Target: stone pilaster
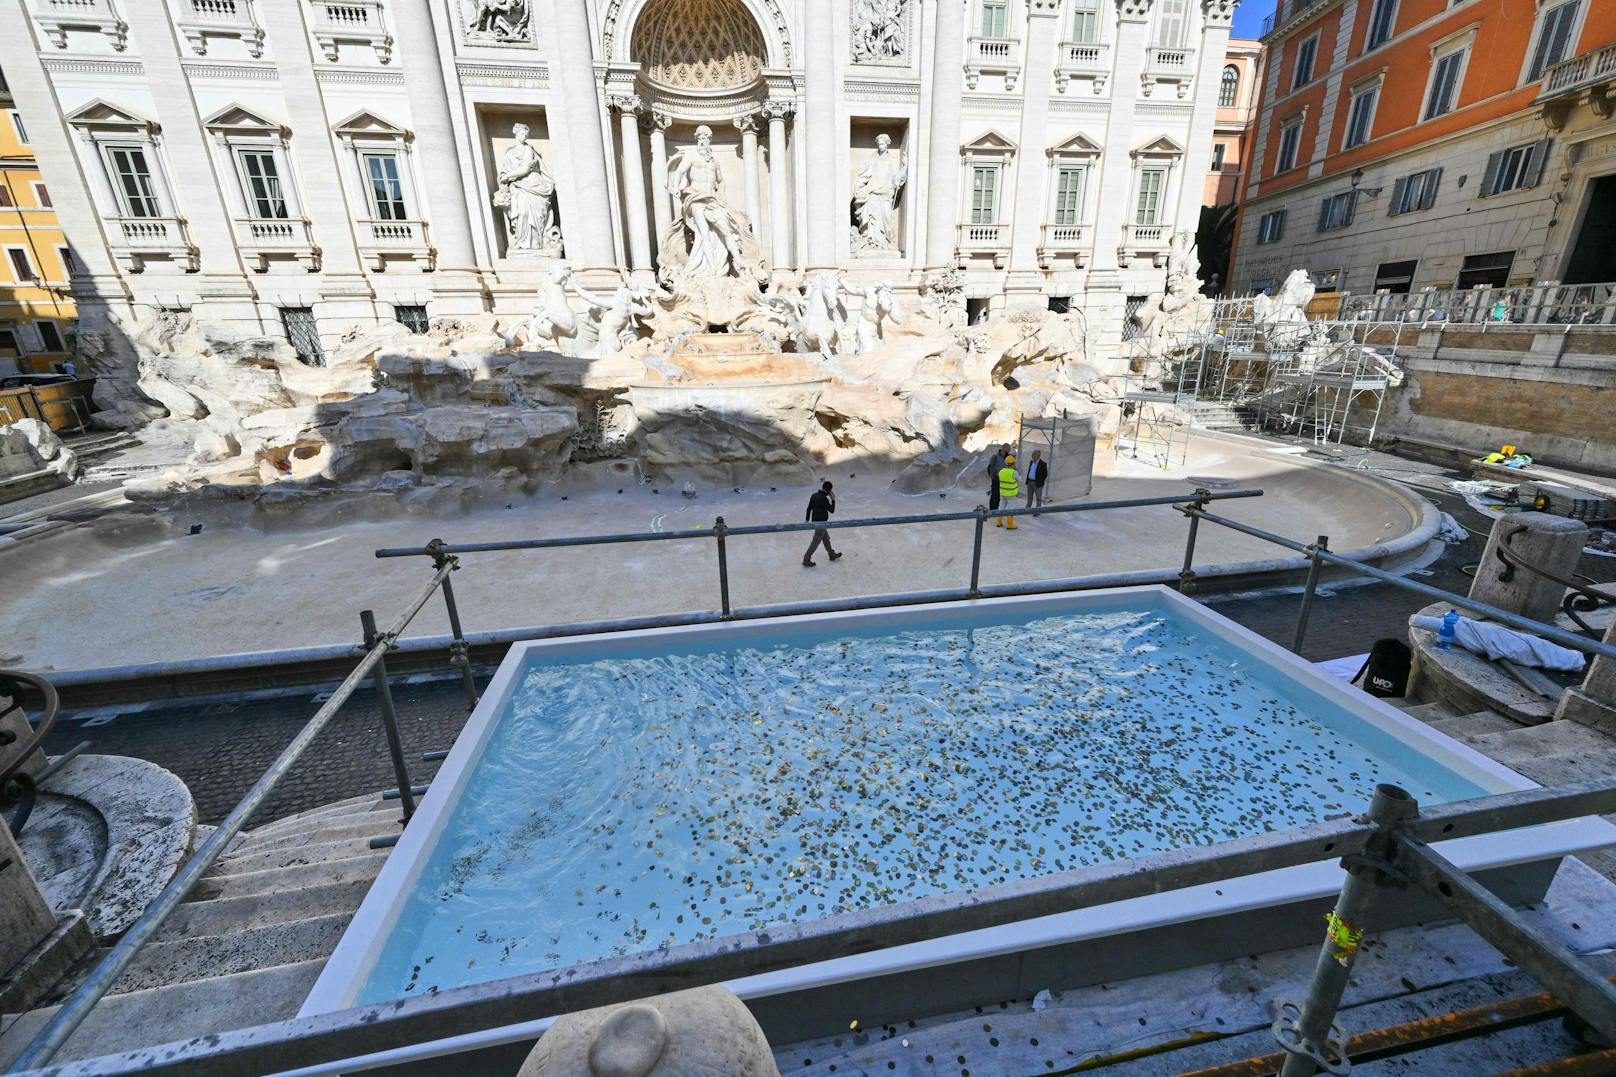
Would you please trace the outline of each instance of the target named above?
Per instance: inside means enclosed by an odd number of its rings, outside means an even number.
[[[1089,275],[1091,287],[1120,289],[1119,254],[1127,221],[1132,210],[1133,182],[1133,141],[1138,137],[1134,121],[1141,74],[1146,60],[1151,0],[1117,0],[1118,19],[1114,51],[1113,97],[1102,159],[1094,242]]]
[[[1203,16],[1197,58],[1193,109],[1175,220],[1175,230],[1195,232],[1198,227],[1206,177],[1210,171],[1213,139],[1221,77],[1235,4],[1234,0],[1201,0],[1201,11]]]
[[[830,165],[838,159],[837,81],[841,51],[837,44],[838,27],[831,0],[816,0],[806,5],[806,106],[804,119],[806,131],[806,156],[810,170],[821,168],[821,181],[807,184],[807,269],[814,270],[834,268],[837,262],[839,234],[847,229],[836,226],[845,216],[837,208],[837,185],[830,174]],[[839,29],[846,33],[844,22]]]
[[[587,6],[577,0],[541,0],[540,12],[547,27],[553,93],[560,98],[565,128],[565,154],[571,183],[561,204],[565,246],[569,259],[580,269],[615,269],[616,259],[605,142],[600,115],[601,103],[594,70],[593,41]]]
[[[355,220],[369,216],[368,209],[348,205],[348,185],[339,178],[350,163],[337,158],[321,89],[315,77],[302,4],[259,4],[256,9],[269,39],[277,43],[275,56],[290,127],[286,150],[300,180],[296,191],[304,215],[309,219],[311,238],[320,251],[320,272],[315,309],[323,338],[331,346],[352,323],[373,321],[377,313],[372,289],[361,268],[354,232]]]
[[[934,0],[934,47],[930,62],[930,94],[929,105],[925,267],[932,272],[953,266],[956,259],[960,162],[960,136],[964,70],[966,0]]]
[[[430,8],[425,4],[396,4],[390,10],[412,118],[415,159],[419,165],[424,205],[421,209],[436,256],[431,313],[448,316],[479,313],[486,309],[485,290],[478,266],[471,215],[471,190],[450,110],[450,95]]]
[[[1017,166],[1012,221],[1010,271],[1006,288],[1012,292],[1042,292],[1043,276],[1037,255],[1046,211],[1048,114],[1062,10],[1062,0],[1027,0],[1027,50],[1020,133],[1021,145]]]
[[[169,158],[169,173],[177,212],[186,218],[189,233],[199,252],[200,275],[185,282],[195,290],[197,316],[248,331],[263,331],[254,290],[244,271],[230,215],[222,194],[228,184],[238,183],[235,176],[220,173],[200,122],[196,102],[181,63],[178,41],[172,29],[170,14],[163,0],[125,0],[124,11],[145,70],[144,84],[153,100]]]
[[[82,159],[74,150],[73,139],[61,119],[63,111],[34,46],[35,40],[28,16],[20,4],[0,4],[0,64],[15,101],[26,119],[36,160],[47,180],[62,231],[72,249],[80,271],[72,282],[81,323],[89,328],[104,322],[107,308],[128,314],[129,291],[108,250],[103,213],[111,213],[116,204],[93,148],[88,146]]]

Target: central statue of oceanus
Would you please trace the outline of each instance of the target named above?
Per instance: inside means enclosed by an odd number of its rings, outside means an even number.
[[[712,130],[704,125],[696,129],[696,145],[677,153],[668,165],[667,187],[678,209],[663,239],[661,250],[662,274],[665,280],[759,276],[766,269],[748,217],[725,206],[725,184],[721,165],[712,147]]]

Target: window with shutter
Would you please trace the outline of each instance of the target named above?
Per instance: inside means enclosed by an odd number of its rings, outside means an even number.
[[[1184,47],[1187,36],[1188,12],[1188,0],[1157,0],[1158,19],[1157,28],[1157,45],[1164,48],[1175,49]]]
[[[989,38],[1003,38],[1006,34],[1008,18],[1008,0],[982,0],[982,36]]]
[[[1291,88],[1295,90],[1311,80],[1314,72],[1319,35],[1315,34],[1298,44]]]
[[[999,171],[997,166],[978,166],[973,169],[971,224],[997,224],[997,183]]]
[[[1351,224],[1354,215],[1356,192],[1349,191],[1327,197],[1322,201],[1318,227],[1321,232],[1344,228]]]
[[[1143,226],[1154,225],[1160,223],[1160,210],[1165,177],[1165,172],[1161,170],[1147,170],[1140,173],[1138,196],[1136,206],[1135,224]]]
[[[1296,167],[1301,137],[1302,122],[1298,121],[1283,128],[1281,136],[1275,171],[1277,173],[1286,171]]]
[[[1287,210],[1278,210],[1264,214],[1260,221],[1258,240],[1258,244],[1266,244],[1279,241],[1283,236]]]
[[[1568,54],[1581,6],[1581,0],[1570,0],[1545,11],[1540,18],[1538,29],[1538,37],[1531,65],[1528,71],[1527,81],[1537,81],[1550,68],[1564,61]]]
[[[1533,144],[1528,150],[1527,157],[1522,169],[1522,175],[1517,189],[1527,189],[1537,186],[1542,177],[1552,143],[1552,139],[1544,139]]]
[[[1485,197],[1534,187],[1540,183],[1553,140],[1545,139],[1508,148],[1490,155],[1478,196]]]
[[[1463,65],[1467,50],[1458,50],[1441,56],[1434,61],[1430,87],[1423,119],[1429,120],[1452,111],[1456,103]]]
[[[1348,125],[1343,148],[1351,148],[1359,145],[1369,140],[1374,111],[1378,95],[1378,88],[1370,88],[1353,97],[1349,111]]]
[[[1393,190],[1388,209],[1388,215],[1397,215],[1408,211],[1406,199],[1411,177],[1401,177],[1394,182]]]
[[[1054,224],[1067,226],[1079,224],[1081,220],[1083,201],[1084,169],[1079,167],[1062,167],[1058,175]]]
[[[1366,42],[1366,50],[1375,48],[1387,41],[1393,35],[1397,8],[1397,0],[1377,0],[1371,15],[1370,27]]]
[[[1072,42],[1082,44],[1092,44],[1099,41],[1099,0],[1075,0],[1072,30]]]

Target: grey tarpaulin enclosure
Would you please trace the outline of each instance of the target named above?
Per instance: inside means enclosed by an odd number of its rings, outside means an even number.
[[[1049,476],[1045,491],[1046,501],[1058,501],[1081,497],[1091,492],[1094,456],[1097,437],[1097,415],[1022,420],[1017,445],[1018,469],[1024,476],[1031,452],[1038,450],[1049,465]]]

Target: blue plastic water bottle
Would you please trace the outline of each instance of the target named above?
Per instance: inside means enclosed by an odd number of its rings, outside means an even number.
[[[1454,610],[1450,609],[1444,617],[1438,633],[1438,647],[1442,650],[1449,650],[1456,639],[1456,628],[1461,616]]]

